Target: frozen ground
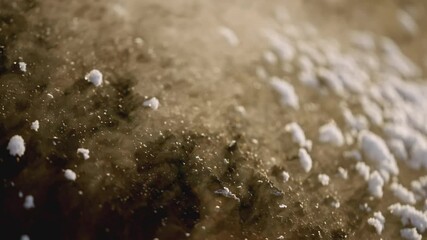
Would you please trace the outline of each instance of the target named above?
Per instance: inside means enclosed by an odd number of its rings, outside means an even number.
[[[312,1],[197,1],[187,0],[165,1],[145,0],[65,1],[36,0],[0,1],[0,175],[2,182],[0,189],[0,225],[5,239],[118,239],[400,239],[419,239],[427,230],[427,80],[427,4],[420,1],[350,1],[334,0]]]

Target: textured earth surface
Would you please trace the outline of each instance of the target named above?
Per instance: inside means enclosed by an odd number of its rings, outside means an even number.
[[[180,0],[168,1],[144,0],[100,1],[0,0],[0,222],[2,239],[213,239],[399,239],[403,228],[414,228],[421,235],[427,227],[427,181],[416,180],[426,175],[427,163],[427,26],[427,4],[421,1],[352,1],[334,0],[312,1],[265,1],[257,0],[211,1]],[[10,153],[10,138],[20,135],[26,144],[23,156]],[[93,68],[103,73],[103,84],[97,87],[84,79]],[[406,222],[390,206],[397,203],[414,208]],[[371,224],[375,212],[381,212],[385,219],[384,229],[380,231]],[[306,172],[301,163],[301,150],[312,158],[312,167]],[[158,109],[148,108],[144,102],[154,97],[160,101]],[[306,137],[297,136],[289,127],[292,122],[297,123]],[[90,151],[88,160],[76,152],[81,147]],[[366,181],[361,174],[360,165],[369,166]],[[408,192],[396,190],[393,184],[400,184]],[[324,137],[319,129],[329,123]],[[36,131],[31,127],[36,119],[40,128]],[[379,185],[372,176],[379,176]],[[418,218],[409,217],[413,211]]]

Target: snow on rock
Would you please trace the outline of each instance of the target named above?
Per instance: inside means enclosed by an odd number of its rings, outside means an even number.
[[[418,33],[418,26],[417,24],[410,14],[403,10],[398,10],[396,16],[402,27],[408,32],[413,35],[414,35]]]
[[[382,111],[380,107],[374,102],[370,100],[366,97],[361,97],[360,101],[362,106],[362,108],[365,113],[373,124],[379,126],[383,124],[383,120]]]
[[[314,72],[315,71],[300,71],[302,72],[298,73],[298,78],[300,82],[307,86],[315,88],[318,88],[319,84],[319,82]]]
[[[143,102],[143,106],[146,107],[148,107],[152,109],[152,110],[156,110],[158,109],[160,104],[159,105],[159,100],[155,97],[153,97]]]
[[[295,48],[289,39],[284,36],[273,30],[267,30],[263,32],[265,33],[264,34],[269,41],[273,49],[277,54],[282,61],[289,61],[293,60],[296,54],[296,52]]]
[[[422,239],[422,235],[417,232],[416,228],[404,228],[400,230],[400,234],[403,239],[410,240],[420,240]]]
[[[396,183],[392,183],[390,187],[390,188],[394,195],[396,197],[401,201],[404,203],[408,204],[412,204],[412,205],[416,203],[415,194],[400,184]]]
[[[30,237],[27,235],[22,235],[20,238],[20,240],[30,240]]]
[[[345,132],[344,135],[345,143],[348,145],[353,145],[354,141],[354,139],[351,133],[347,132]]]
[[[278,60],[276,55],[271,51],[265,51],[263,54],[263,59],[264,57],[265,61],[271,65],[273,65],[277,64]]]
[[[348,171],[345,169],[341,167],[338,168],[338,173],[341,177],[342,178],[346,180],[348,179]]]
[[[239,39],[235,33],[234,31],[227,27],[223,26],[221,26],[218,31],[226,40],[230,46],[235,47],[239,45],[240,43]]]
[[[344,70],[342,68],[338,75],[343,84],[343,85],[349,92],[359,94],[363,93],[365,90],[364,81],[370,78],[366,76],[368,76],[365,72],[361,71],[352,70],[352,71],[348,70]]]
[[[368,224],[374,227],[377,233],[380,234],[381,234],[384,228],[385,220],[385,219],[381,212],[380,213],[379,211],[374,213],[374,216],[368,219]]]
[[[356,170],[362,177],[365,181],[369,181],[370,177],[370,167],[363,162],[358,162],[355,167]]]
[[[285,131],[286,131],[292,134],[292,140],[293,142],[298,144],[301,147],[306,147],[310,145],[311,145],[311,141],[307,140],[305,136],[304,132],[298,123],[294,122],[290,123],[285,126]]]
[[[375,164],[377,169],[386,172],[393,175],[398,175],[399,171],[396,161],[394,157],[390,152],[384,140],[377,135],[367,130],[364,130],[360,132],[358,139],[359,146],[367,160]]]
[[[408,154],[405,148],[404,142],[402,140],[398,139],[392,139],[386,142],[389,148],[395,157],[402,160],[407,160],[408,158]]]
[[[285,171],[284,170],[281,174],[283,181],[286,182],[289,180],[290,176],[291,175],[287,172]]]
[[[101,85],[103,81],[103,77],[102,73],[98,70],[96,69],[92,69],[87,75],[86,73],[85,80],[86,80],[91,83],[95,86],[97,87]]]
[[[343,154],[344,158],[348,159],[352,159],[358,161],[362,161],[362,157],[361,153],[357,150],[352,150],[350,151],[345,151]]]
[[[300,55],[305,55],[309,57],[310,61],[311,60],[318,65],[322,66],[326,64],[326,59],[324,55],[315,45],[315,44],[305,41],[298,41],[296,47],[297,45],[298,50],[303,54]]]
[[[312,160],[310,156],[304,148],[300,148],[298,154],[300,163],[302,167],[306,173],[310,171],[312,167]]]
[[[263,80],[267,79],[268,78],[268,74],[264,68],[260,66],[257,66],[255,72],[256,70],[256,74],[258,77],[259,78]]]
[[[411,188],[416,194],[421,196],[423,198],[427,198],[427,176],[422,176],[417,180],[413,180],[411,183]]]
[[[371,51],[375,49],[375,41],[373,35],[368,32],[356,31],[352,31],[350,35],[350,37],[351,43],[360,48],[364,50],[368,50]]]
[[[420,75],[421,71],[411,60],[402,53],[398,45],[394,41],[389,38],[384,37],[381,41],[385,56],[385,60],[389,67],[391,71],[396,71],[402,76],[408,78],[412,78],[416,77]]]
[[[341,205],[339,201],[337,200],[333,200],[335,201],[332,201],[330,205],[335,208],[337,209],[340,208]]]
[[[234,199],[238,201],[239,203],[240,201],[241,200],[226,187],[222,187],[224,188],[222,189],[217,190],[213,193],[218,194],[219,194],[225,197]]]
[[[416,169],[420,169],[421,167],[425,167],[423,168],[427,169],[427,157],[426,159],[427,153],[427,143],[424,142],[420,144],[418,143],[413,145],[410,150],[410,158],[408,162],[407,160],[407,163],[411,168]]]
[[[299,109],[299,102],[298,97],[295,92],[294,88],[291,84],[284,80],[277,77],[272,77],[270,81],[271,86],[280,94],[281,98],[281,103],[286,106],[289,106],[295,109]]]
[[[314,71],[315,67],[315,66],[312,60],[306,55],[300,55],[297,60],[297,63],[298,67],[301,71],[302,72],[310,72]]]
[[[238,105],[239,106],[235,106],[235,110],[240,114],[243,116],[244,116],[248,113],[247,112],[244,106]]]
[[[70,169],[66,169],[64,172],[64,175],[66,179],[71,181],[75,181],[77,177],[75,172]]]
[[[422,145],[426,142],[423,136],[418,132],[414,130],[408,126],[403,124],[395,124],[389,123],[384,125],[383,130],[386,136],[390,138],[391,139],[397,139],[403,141],[404,144],[406,148],[410,149],[414,144]]]
[[[27,70],[27,64],[24,62],[19,62],[18,65],[19,65],[19,69],[23,72],[26,72]]]
[[[383,194],[383,191],[384,181],[380,174],[376,171],[374,171],[370,174],[368,182],[368,189],[371,195],[377,198],[382,198]]]
[[[327,186],[329,183],[330,179],[328,175],[324,174],[319,174],[318,177],[319,182],[324,186]]]
[[[391,213],[396,216],[400,217],[401,219],[402,224],[406,226],[410,225],[416,228],[419,232],[423,233],[426,230],[427,226],[427,215],[410,205],[402,205],[399,203],[397,203],[392,205],[388,208]]]
[[[39,121],[38,120],[34,120],[36,121],[32,122],[31,127],[31,129],[37,132],[39,128]]]
[[[343,108],[343,115],[346,122],[347,126],[358,131],[365,129],[367,129],[369,125],[367,120],[365,116],[359,115],[354,116],[352,112],[347,108]]]
[[[30,209],[35,207],[34,201],[34,197],[31,195],[27,195],[25,198],[23,206],[26,209]]]
[[[25,151],[25,143],[23,138],[19,135],[14,135],[10,140],[7,147],[7,150],[9,150],[9,154],[13,156],[17,156],[20,157],[24,155]]]
[[[324,143],[328,143],[332,145],[339,146],[343,146],[344,144],[344,137],[341,131],[334,122],[330,122],[330,123],[324,125],[320,127],[319,132],[319,141]]]
[[[344,87],[342,82],[336,73],[326,68],[321,67],[317,69],[317,75],[321,83],[325,85],[336,94],[340,96],[344,95],[345,91],[344,92]]]
[[[89,159],[90,156],[89,155],[90,151],[88,149],[82,148],[78,148],[77,150],[77,154],[82,154],[82,155],[84,159],[85,160]]]

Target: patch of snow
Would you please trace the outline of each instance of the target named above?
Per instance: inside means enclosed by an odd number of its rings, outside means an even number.
[[[371,206],[370,208],[369,206],[366,202],[364,203],[359,205],[359,209],[366,212],[371,212],[372,208],[371,210]]]
[[[264,33],[265,37],[266,36],[270,43],[273,49],[277,54],[282,61],[292,61],[295,56],[296,52],[295,48],[289,39],[288,39],[284,36],[273,30],[268,30],[264,31]]]
[[[160,104],[159,105],[159,100],[155,97],[153,97],[148,100],[144,101],[143,104],[144,107],[148,107],[154,110],[157,110],[158,109]]]
[[[323,186],[327,186],[329,183],[330,179],[328,175],[324,174],[319,174],[318,176],[318,180]]]
[[[10,140],[7,147],[7,150],[9,150],[9,154],[13,156],[17,156],[20,157],[24,155],[25,151],[25,143],[23,138],[19,135],[14,135]]]
[[[324,125],[320,127],[319,132],[319,141],[324,143],[328,143],[337,146],[343,146],[344,144],[344,137],[341,131],[334,122],[330,122],[330,123]]]
[[[420,240],[422,239],[422,235],[421,235],[417,232],[416,228],[404,228],[400,230],[400,234],[403,239],[410,240]]]
[[[419,232],[423,233],[426,230],[427,226],[427,216],[422,212],[409,205],[402,205],[399,203],[397,203],[392,205],[388,208],[391,213],[396,216],[400,217],[403,225],[411,225],[416,228]]]
[[[332,207],[337,209],[340,208],[340,202],[337,200],[335,200],[331,202],[331,205]]]
[[[394,195],[396,197],[401,201],[404,203],[408,204],[412,204],[412,205],[416,203],[415,194],[400,184],[396,183],[392,183],[390,187],[390,188]]]
[[[352,159],[357,161],[361,161],[362,160],[362,156],[360,152],[357,150],[353,150],[349,151],[345,151],[343,154],[344,158],[348,159]]]
[[[424,198],[427,198],[427,176],[422,176],[417,180],[413,180],[411,183],[411,189],[417,194]]]
[[[246,110],[244,106],[238,105],[239,106],[235,106],[235,110],[240,113],[240,114],[244,116],[245,115],[247,114]]]
[[[318,79],[336,94],[340,96],[343,96],[345,92],[343,84],[337,74],[327,68],[321,67],[317,69],[317,73]]]
[[[365,129],[367,129],[369,124],[368,123],[367,119],[364,116],[360,115],[354,116],[352,112],[347,108],[343,108],[343,115],[346,122],[347,126],[358,131]]]
[[[141,46],[142,45],[144,44],[144,40],[140,37],[137,37],[134,39],[134,43]]]
[[[302,71],[298,73],[298,78],[300,82],[307,86],[315,88],[318,88],[319,84],[319,82],[314,72],[315,71]]]
[[[366,97],[361,97],[360,101],[361,101],[362,108],[365,113],[371,121],[374,124],[378,126],[379,126],[383,124],[383,120],[382,111],[380,107],[374,102],[370,100]]]
[[[357,47],[362,48],[360,49],[371,51],[375,49],[375,41],[373,35],[368,32],[357,31],[353,31],[350,35],[351,43],[355,45]]]
[[[35,207],[34,201],[34,197],[31,195],[27,195],[25,198],[23,206],[26,209],[30,209]]]
[[[39,128],[39,121],[38,120],[34,120],[36,121],[32,122],[31,127],[31,129],[37,132]]]
[[[425,167],[423,168],[427,169],[427,157],[426,159],[427,153],[427,143],[423,142],[424,143],[418,143],[413,145],[410,150],[410,158],[408,162],[407,160],[407,163],[411,168],[416,169],[420,169],[421,167]]]
[[[370,167],[363,162],[358,162],[355,167],[356,170],[362,177],[365,181],[368,181],[370,176]]]
[[[82,148],[78,148],[77,150],[77,154],[82,154],[82,155],[84,159],[85,160],[89,159],[90,155],[89,157],[90,151],[88,149]]]
[[[287,205],[283,204],[281,204],[280,203],[279,208],[284,209],[282,208],[287,208]]]
[[[417,65],[416,65],[407,57],[402,53],[398,45],[394,41],[389,38],[382,38],[382,47],[385,53],[385,60],[389,67],[391,71],[396,71],[402,76],[407,78],[411,78],[418,77],[421,72]]]
[[[300,55],[297,60],[298,68],[299,68],[301,72],[312,72],[315,68],[315,66],[311,59],[306,55]]]
[[[238,37],[237,36],[234,31],[227,27],[223,26],[221,26],[218,31],[226,40],[230,46],[235,47],[239,45],[240,43],[240,41]]]
[[[348,91],[352,93],[359,94],[363,93],[365,90],[364,82],[368,79],[369,79],[369,75],[365,72],[361,70],[351,69],[353,70],[344,70],[345,68],[344,69],[340,69],[338,72],[338,76],[341,81],[342,81],[343,85]]]
[[[389,123],[384,125],[383,130],[384,132],[389,138],[402,140],[406,148],[410,149],[413,145],[417,144],[422,145],[426,142],[423,136],[422,137],[419,133],[408,126],[403,124],[393,124]]]
[[[286,182],[289,180],[290,176],[288,172],[285,171],[284,170],[281,174],[283,181]]]
[[[348,145],[352,145],[354,143],[354,139],[352,135],[350,134],[352,133],[346,132],[344,134],[345,143]]]
[[[225,197],[234,199],[238,201],[239,203],[240,201],[241,200],[226,187],[222,187],[224,188],[222,189],[217,190],[213,193],[218,194],[219,194]]]
[[[272,77],[270,81],[271,86],[280,94],[281,98],[281,103],[284,105],[289,106],[295,109],[299,109],[299,102],[298,97],[295,92],[294,88],[291,84],[284,80],[277,77]]]
[[[271,51],[265,51],[263,54],[263,59],[264,57],[265,61],[271,65],[273,65],[277,64],[278,60],[277,56]]]
[[[98,70],[96,69],[92,69],[87,75],[86,73],[85,80],[86,80],[91,83],[95,86],[97,87],[101,85],[103,81],[103,77],[102,73]]]
[[[259,66],[257,66],[256,69],[256,74],[258,77],[259,78],[263,80],[267,79],[268,77],[268,75],[266,71],[263,67]]]
[[[398,175],[399,171],[396,161],[394,157],[390,152],[384,140],[377,135],[367,130],[364,130],[360,132],[358,139],[359,146],[361,149],[365,157],[371,162],[375,164],[378,170],[383,170],[393,175]]]
[[[75,172],[70,169],[66,169],[64,172],[64,175],[66,179],[71,181],[75,181],[77,177]]]
[[[19,65],[19,69],[23,72],[26,72],[27,70],[27,64],[24,62],[19,62],[18,65]]]
[[[300,147],[304,147],[307,146],[307,141],[304,132],[298,123],[294,122],[290,123],[285,126],[285,131],[286,131],[292,134],[292,140],[293,142],[298,144]]]
[[[338,173],[341,177],[342,178],[346,180],[348,179],[348,171],[345,169],[341,167],[338,168]]]
[[[300,163],[302,167],[306,173],[310,171],[312,167],[312,160],[310,156],[304,148],[300,148],[298,154]]]
[[[384,181],[380,174],[376,171],[374,171],[370,174],[368,182],[368,189],[371,195],[377,198],[382,198],[383,194],[383,191]]]
[[[368,224],[374,227],[377,233],[380,234],[381,234],[384,228],[385,220],[385,219],[381,212],[380,213],[379,211],[374,213],[374,216],[368,219]]]
[[[418,26],[417,24],[410,14],[403,10],[398,10],[396,15],[398,20],[403,28],[408,32],[413,35],[417,34],[418,32]]]
[[[395,157],[402,160],[407,160],[408,158],[408,154],[405,148],[404,142],[402,140],[398,139],[392,139],[389,141],[387,141],[387,144],[389,148]]]
[[[323,53],[312,43],[304,41],[298,41],[297,43],[297,47],[298,49],[301,53],[301,55],[305,55],[309,57],[313,62],[320,66],[322,66],[326,64],[326,59]]]

